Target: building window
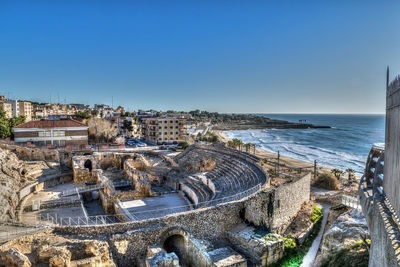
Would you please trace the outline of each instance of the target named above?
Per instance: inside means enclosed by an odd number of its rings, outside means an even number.
[[[170,135],[173,135],[173,132],[170,132]]]
[[[175,133],[178,135],[178,132]]]
[[[178,123],[178,120],[174,121],[177,123]]]
[[[176,129],[178,129],[178,126],[175,126]]]
[[[170,126],[170,129],[173,129],[173,126]]]
[[[61,136],[65,136],[65,131],[53,131],[53,135],[54,137]]]
[[[167,125],[166,127],[165,125],[164,129],[168,129]]]

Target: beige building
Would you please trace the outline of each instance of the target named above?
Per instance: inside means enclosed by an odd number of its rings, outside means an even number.
[[[25,121],[28,122],[32,120],[32,115],[33,111],[32,104],[30,102],[26,102],[20,101],[22,102],[18,102],[19,108],[19,116],[23,116],[25,117]]]
[[[13,117],[12,112],[13,108],[12,110],[12,104],[7,102],[3,100],[0,100],[0,108],[5,112],[6,116],[6,118],[11,118]]]
[[[88,145],[88,126],[80,122],[73,120],[40,120],[38,121],[31,121],[18,125],[13,128],[14,134],[14,139],[15,143],[25,143],[30,142],[36,145],[51,145],[61,147],[72,145],[76,146],[79,145]]]
[[[160,144],[163,143],[176,143],[180,141],[186,140],[186,120],[182,118],[176,118],[171,117],[167,118],[142,118],[142,133],[145,139],[148,141]]]

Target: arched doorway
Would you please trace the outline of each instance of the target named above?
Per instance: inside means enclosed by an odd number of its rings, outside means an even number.
[[[87,159],[84,163],[84,167],[87,168],[91,173],[92,169],[92,161],[89,159]]]
[[[174,252],[178,257],[179,258],[179,262],[181,266],[186,266],[185,261],[187,261],[186,249],[185,244],[185,240],[183,236],[179,234],[175,234],[171,236],[170,236],[164,241],[163,246],[164,250],[168,253]]]

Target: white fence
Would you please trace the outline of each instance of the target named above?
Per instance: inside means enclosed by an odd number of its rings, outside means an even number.
[[[341,199],[341,203],[344,205],[354,209],[360,210],[360,211],[362,210],[358,197],[351,196],[347,195],[342,195]]]

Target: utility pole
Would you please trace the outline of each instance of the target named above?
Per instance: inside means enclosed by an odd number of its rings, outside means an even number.
[[[277,163],[277,177],[279,177],[280,167],[280,153],[278,150]]]
[[[314,160],[314,181],[316,181],[317,177],[317,162],[318,161]]]

